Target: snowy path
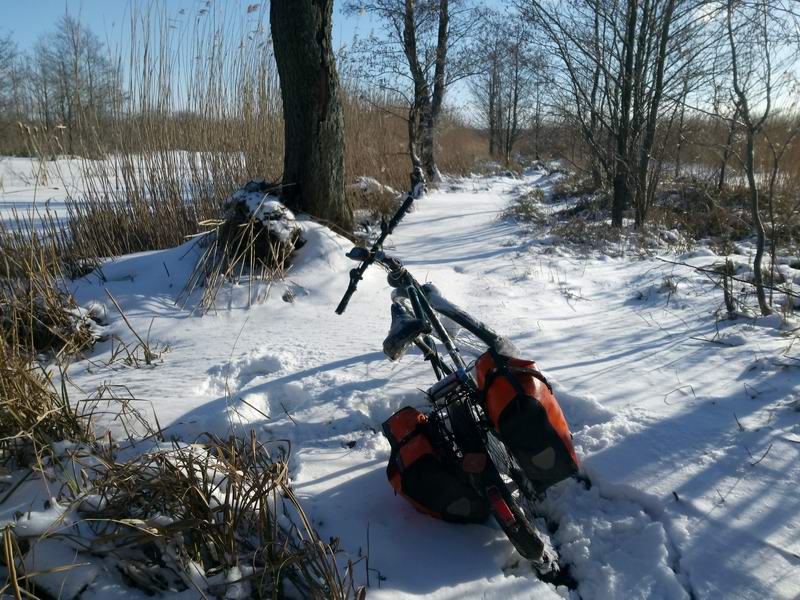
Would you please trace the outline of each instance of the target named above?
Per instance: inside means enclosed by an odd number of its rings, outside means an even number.
[[[568,481],[549,492],[545,510],[560,526],[553,536],[578,583],[578,590],[555,589],[533,578],[496,526],[452,526],[424,517],[393,495],[383,472],[389,448],[379,432],[381,421],[403,404],[425,405],[420,389],[432,382],[428,367],[412,352],[396,364],[385,361],[379,347],[388,328],[389,290],[378,268],[368,274],[342,318],[332,312],[347,283],[346,242],[311,223],[305,223],[308,241],[286,283],[274,286],[266,303],[243,309],[243,289],[231,294],[232,308],[200,319],[173,305],[191,266],[185,248],[127,257],[105,266],[106,284],[140,331],[147,331],[154,316],[150,338],[170,347],[156,368],[135,370],[98,365],[108,357],[108,344],[99,346],[92,363],[78,363],[73,374],[86,391],[105,381],[129,386],[138,398],[149,399],[167,431],[188,439],[206,431],[257,429],[262,439],[279,438],[292,441],[294,484],[322,536],[339,536],[352,559],[369,556],[354,567],[363,582],[369,577],[371,597],[494,598],[796,598],[800,592],[800,497],[795,490],[800,476],[800,417],[796,407],[800,376],[794,360],[779,356],[792,340],[781,335],[773,320],[719,325],[724,345],[701,340],[715,335],[713,312],[721,301],[706,279],[689,272],[675,272],[676,293],[661,285],[673,268],[654,260],[575,258],[497,219],[517,186],[548,185],[538,174],[523,180],[477,179],[458,182],[425,198],[392,237],[393,250],[419,279],[433,281],[451,299],[511,338],[550,376],[574,432],[577,449],[596,485],[589,492]],[[83,280],[76,288],[80,302],[105,298],[99,282]],[[110,329],[126,339],[131,337],[114,313]],[[280,300],[287,285],[296,293],[294,304]],[[706,264],[714,259],[702,253],[689,261]]]

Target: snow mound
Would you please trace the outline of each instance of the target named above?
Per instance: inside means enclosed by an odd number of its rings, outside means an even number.
[[[352,190],[357,190],[365,194],[378,195],[389,195],[395,197],[400,196],[400,192],[389,186],[381,183],[376,179],[368,176],[361,176],[356,179],[355,183],[349,185],[348,188]]]
[[[571,428],[574,431],[590,426],[605,423],[613,418],[614,413],[599,403],[595,397],[589,394],[580,394],[563,391],[561,388],[555,388],[556,396]]]

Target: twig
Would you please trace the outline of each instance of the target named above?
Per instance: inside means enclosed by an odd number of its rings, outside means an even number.
[[[745,430],[738,418],[735,412],[733,412],[733,415],[735,419],[740,432],[744,432]]]
[[[697,397],[694,389],[691,384],[684,384],[672,390],[665,395],[663,400],[665,404],[669,405],[671,404],[667,402],[667,398],[672,394],[682,389],[689,388],[696,401]]]
[[[118,311],[126,325],[133,335],[137,338],[143,349],[145,357],[145,361],[147,365],[151,364],[155,354],[151,352],[150,348],[134,329],[120,306],[109,290],[105,288],[106,293]]]
[[[690,339],[707,342],[709,343],[713,343],[729,347],[735,347],[734,344],[727,343],[721,340],[715,339],[711,339],[703,337],[697,336],[690,336],[689,340]]]
[[[280,404],[284,411],[286,415],[294,425],[297,425],[297,423],[293,417],[291,415],[283,403],[282,401]]]
[[[751,467],[755,466],[765,459],[764,458],[767,456],[773,445],[774,444],[770,443],[766,450],[760,458],[754,462],[749,463]]]
[[[670,264],[687,267],[703,273],[711,274],[719,276],[723,276],[725,274],[718,271],[718,270],[695,266],[687,263],[677,261],[673,261],[660,257],[656,257],[657,260]],[[800,299],[800,295],[792,292],[786,289],[773,286],[763,285],[764,289],[776,291],[791,297]],[[755,287],[755,283],[744,279],[728,275],[729,279],[741,283]]]

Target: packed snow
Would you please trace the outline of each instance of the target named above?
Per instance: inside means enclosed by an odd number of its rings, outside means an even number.
[[[644,256],[585,254],[553,243],[553,238],[499,217],[514,193],[553,184],[543,171],[532,171],[520,178],[495,176],[455,180],[423,197],[391,236],[386,252],[398,255],[420,281],[433,281],[445,296],[505,335],[545,370],[572,428],[576,449],[593,487],[566,480],[549,491],[540,511],[559,526],[551,535],[578,588],[556,588],[537,579],[496,525],[451,525],[425,517],[392,493],[384,472],[390,448],[380,431],[382,421],[405,404],[425,408],[424,389],[433,382],[432,372],[415,349],[393,364],[379,350],[389,326],[390,289],[377,266],[367,273],[343,317],[333,314],[354,264],[345,257],[349,242],[315,222],[297,216],[305,239],[284,282],[262,283],[267,301],[249,308],[247,285],[227,288],[218,312],[201,317],[175,303],[200,251],[191,242],[173,249],[128,256],[103,264],[103,280],[94,273],[72,284],[80,305],[103,302],[109,289],[137,331],[144,332],[164,351],[155,365],[136,369],[109,362],[111,341],[99,343],[90,357],[71,366],[71,378],[87,394],[105,381],[127,386],[157,414],[166,434],[189,442],[204,432],[241,434],[255,428],[260,438],[289,441],[293,486],[322,538],[339,537],[370,597],[390,598],[749,599],[791,599],[800,596],[800,460],[800,348],[794,323],[776,317],[721,320],[722,293],[700,272]],[[17,527],[58,527],[59,506],[32,483],[24,485],[0,511],[0,526],[22,512]],[[64,589],[83,589],[83,599],[137,594],[95,574],[106,566],[92,563],[64,575]],[[721,259],[709,247],[669,259],[703,267]],[[108,306],[106,332],[128,340],[133,337],[114,308]],[[87,562],[64,548],[51,548],[46,561]],[[461,339],[462,351],[473,359],[481,350],[473,340]]]

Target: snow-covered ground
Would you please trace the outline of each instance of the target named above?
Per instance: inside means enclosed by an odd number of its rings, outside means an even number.
[[[393,493],[383,473],[390,449],[380,432],[381,422],[402,405],[426,405],[421,390],[433,382],[429,368],[414,350],[397,363],[386,362],[379,348],[389,325],[389,288],[379,268],[369,271],[343,317],[333,313],[348,280],[347,241],[311,221],[302,221],[306,241],[285,281],[264,288],[266,302],[247,308],[245,286],[222,294],[219,312],[200,317],[175,304],[198,253],[189,246],[121,258],[103,266],[105,282],[92,275],[73,284],[81,305],[113,294],[138,332],[149,332],[151,344],[166,350],[155,367],[128,368],[117,362],[106,366],[111,343],[99,344],[90,359],[73,364],[71,376],[87,394],[104,382],[128,386],[137,398],[149,401],[166,433],[190,440],[207,430],[220,434],[255,429],[261,438],[291,440],[293,485],[323,539],[337,535],[352,559],[369,556],[356,564],[356,575],[374,598],[572,598],[576,599],[799,598],[800,586],[800,346],[775,317],[718,322],[714,314],[723,300],[703,274],[652,259],[581,257],[498,217],[520,186],[550,185],[538,171],[521,180],[497,177],[461,180],[423,198],[391,238],[391,249],[420,280],[433,281],[447,297],[503,333],[546,371],[570,423],[578,453],[594,484],[591,490],[567,481],[550,490],[542,510],[560,525],[552,537],[578,585],[576,590],[558,589],[536,580],[495,524],[456,526],[421,515]],[[719,259],[705,249],[676,259],[705,266]],[[127,340],[132,336],[111,306],[109,331]],[[0,515],[29,509],[25,497]],[[84,597],[103,597],[103,591],[90,587]]]
[[[68,159],[42,162],[29,158],[0,156],[0,220],[9,220],[15,212],[22,216],[35,212],[43,214],[49,209],[54,215],[66,216],[67,211],[65,203],[68,194],[64,187],[65,181],[80,185],[79,179],[72,174],[78,170],[76,161]]]

